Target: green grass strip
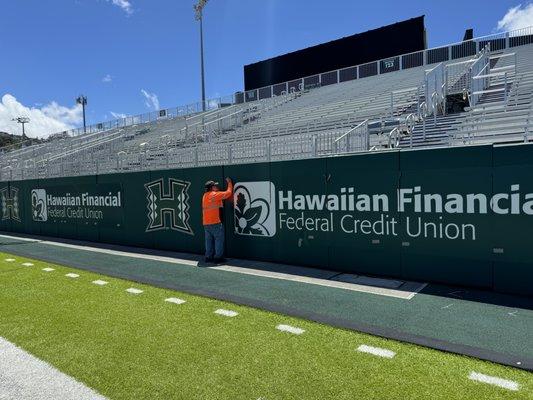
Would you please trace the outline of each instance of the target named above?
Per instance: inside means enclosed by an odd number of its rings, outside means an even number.
[[[533,399],[533,374],[527,372],[474,359],[331,327],[312,322],[207,298],[161,289],[48,263],[0,253],[0,335],[111,399],[254,399],[273,400],[306,399]],[[519,382],[520,390],[516,392],[469,380],[471,371]],[[356,351],[361,344],[392,350],[397,354],[388,359]],[[281,323],[306,330],[302,335],[296,335],[275,329]],[[218,309],[237,311],[238,315],[230,318],[213,313]],[[182,299],[186,303],[178,304],[163,301],[172,297]],[[136,295],[125,291],[133,287],[144,291]],[[76,279],[66,277],[67,272],[80,274]],[[107,285],[92,284],[96,280],[105,280]],[[45,267],[55,268],[50,272],[42,272]],[[29,261],[34,266],[22,266]],[[16,258],[6,263],[5,258]]]

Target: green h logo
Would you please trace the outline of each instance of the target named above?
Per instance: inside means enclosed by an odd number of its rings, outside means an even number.
[[[2,211],[2,220],[12,219],[16,221],[20,222],[19,207],[19,201],[18,188],[12,188],[5,187],[0,190],[0,200]]]
[[[188,190],[190,182],[183,181],[172,178],[168,179],[168,185],[164,186],[164,179],[162,178],[144,185],[147,191],[148,225],[145,232],[155,231],[165,229],[170,229],[189,234],[194,234],[189,224],[189,201]]]

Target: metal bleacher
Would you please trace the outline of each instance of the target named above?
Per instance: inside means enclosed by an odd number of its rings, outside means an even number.
[[[4,180],[86,175],[101,173],[146,170],[318,157],[366,151],[388,151],[392,149],[530,141],[530,128],[533,93],[533,28],[508,32],[374,62],[233,95],[229,98],[212,100],[205,104],[169,109],[94,125],[84,134],[79,129],[54,135],[44,143],[0,149],[0,179]]]

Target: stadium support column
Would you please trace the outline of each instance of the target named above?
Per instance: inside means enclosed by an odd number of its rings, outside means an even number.
[[[204,62],[203,37],[203,9],[207,3],[208,0],[198,0],[198,4],[194,5],[193,7],[195,11],[195,18],[199,21],[200,25],[200,51],[201,73],[201,83],[202,105],[202,110],[204,111],[206,110],[205,87]]]

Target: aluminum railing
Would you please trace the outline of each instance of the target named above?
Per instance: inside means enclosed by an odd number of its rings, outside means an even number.
[[[488,51],[490,51],[490,43],[489,47],[482,50],[479,57],[476,60],[470,67],[471,71],[471,75],[469,99],[470,106],[474,107],[479,101],[479,97],[483,90],[487,88],[490,80],[484,77],[490,73],[490,60],[488,56]]]
[[[243,94],[242,101],[253,101],[274,96],[294,90],[306,89],[317,86],[324,86],[405,69],[455,60],[475,55],[490,43],[492,51],[497,51],[533,43],[533,26],[521,29],[474,38],[471,40],[397,56],[379,60],[364,64],[327,72],[273,85],[247,91]]]
[[[335,154],[346,153],[357,151],[364,151],[369,150],[370,146],[369,138],[368,119],[366,119],[357,125],[346,132],[333,141],[333,145],[334,145],[333,149]]]
[[[445,85],[444,72],[445,68],[443,63],[439,63],[439,64],[425,72],[424,81],[424,96],[427,106],[427,111],[424,116],[436,115],[438,111],[437,107],[442,104],[445,99]]]

